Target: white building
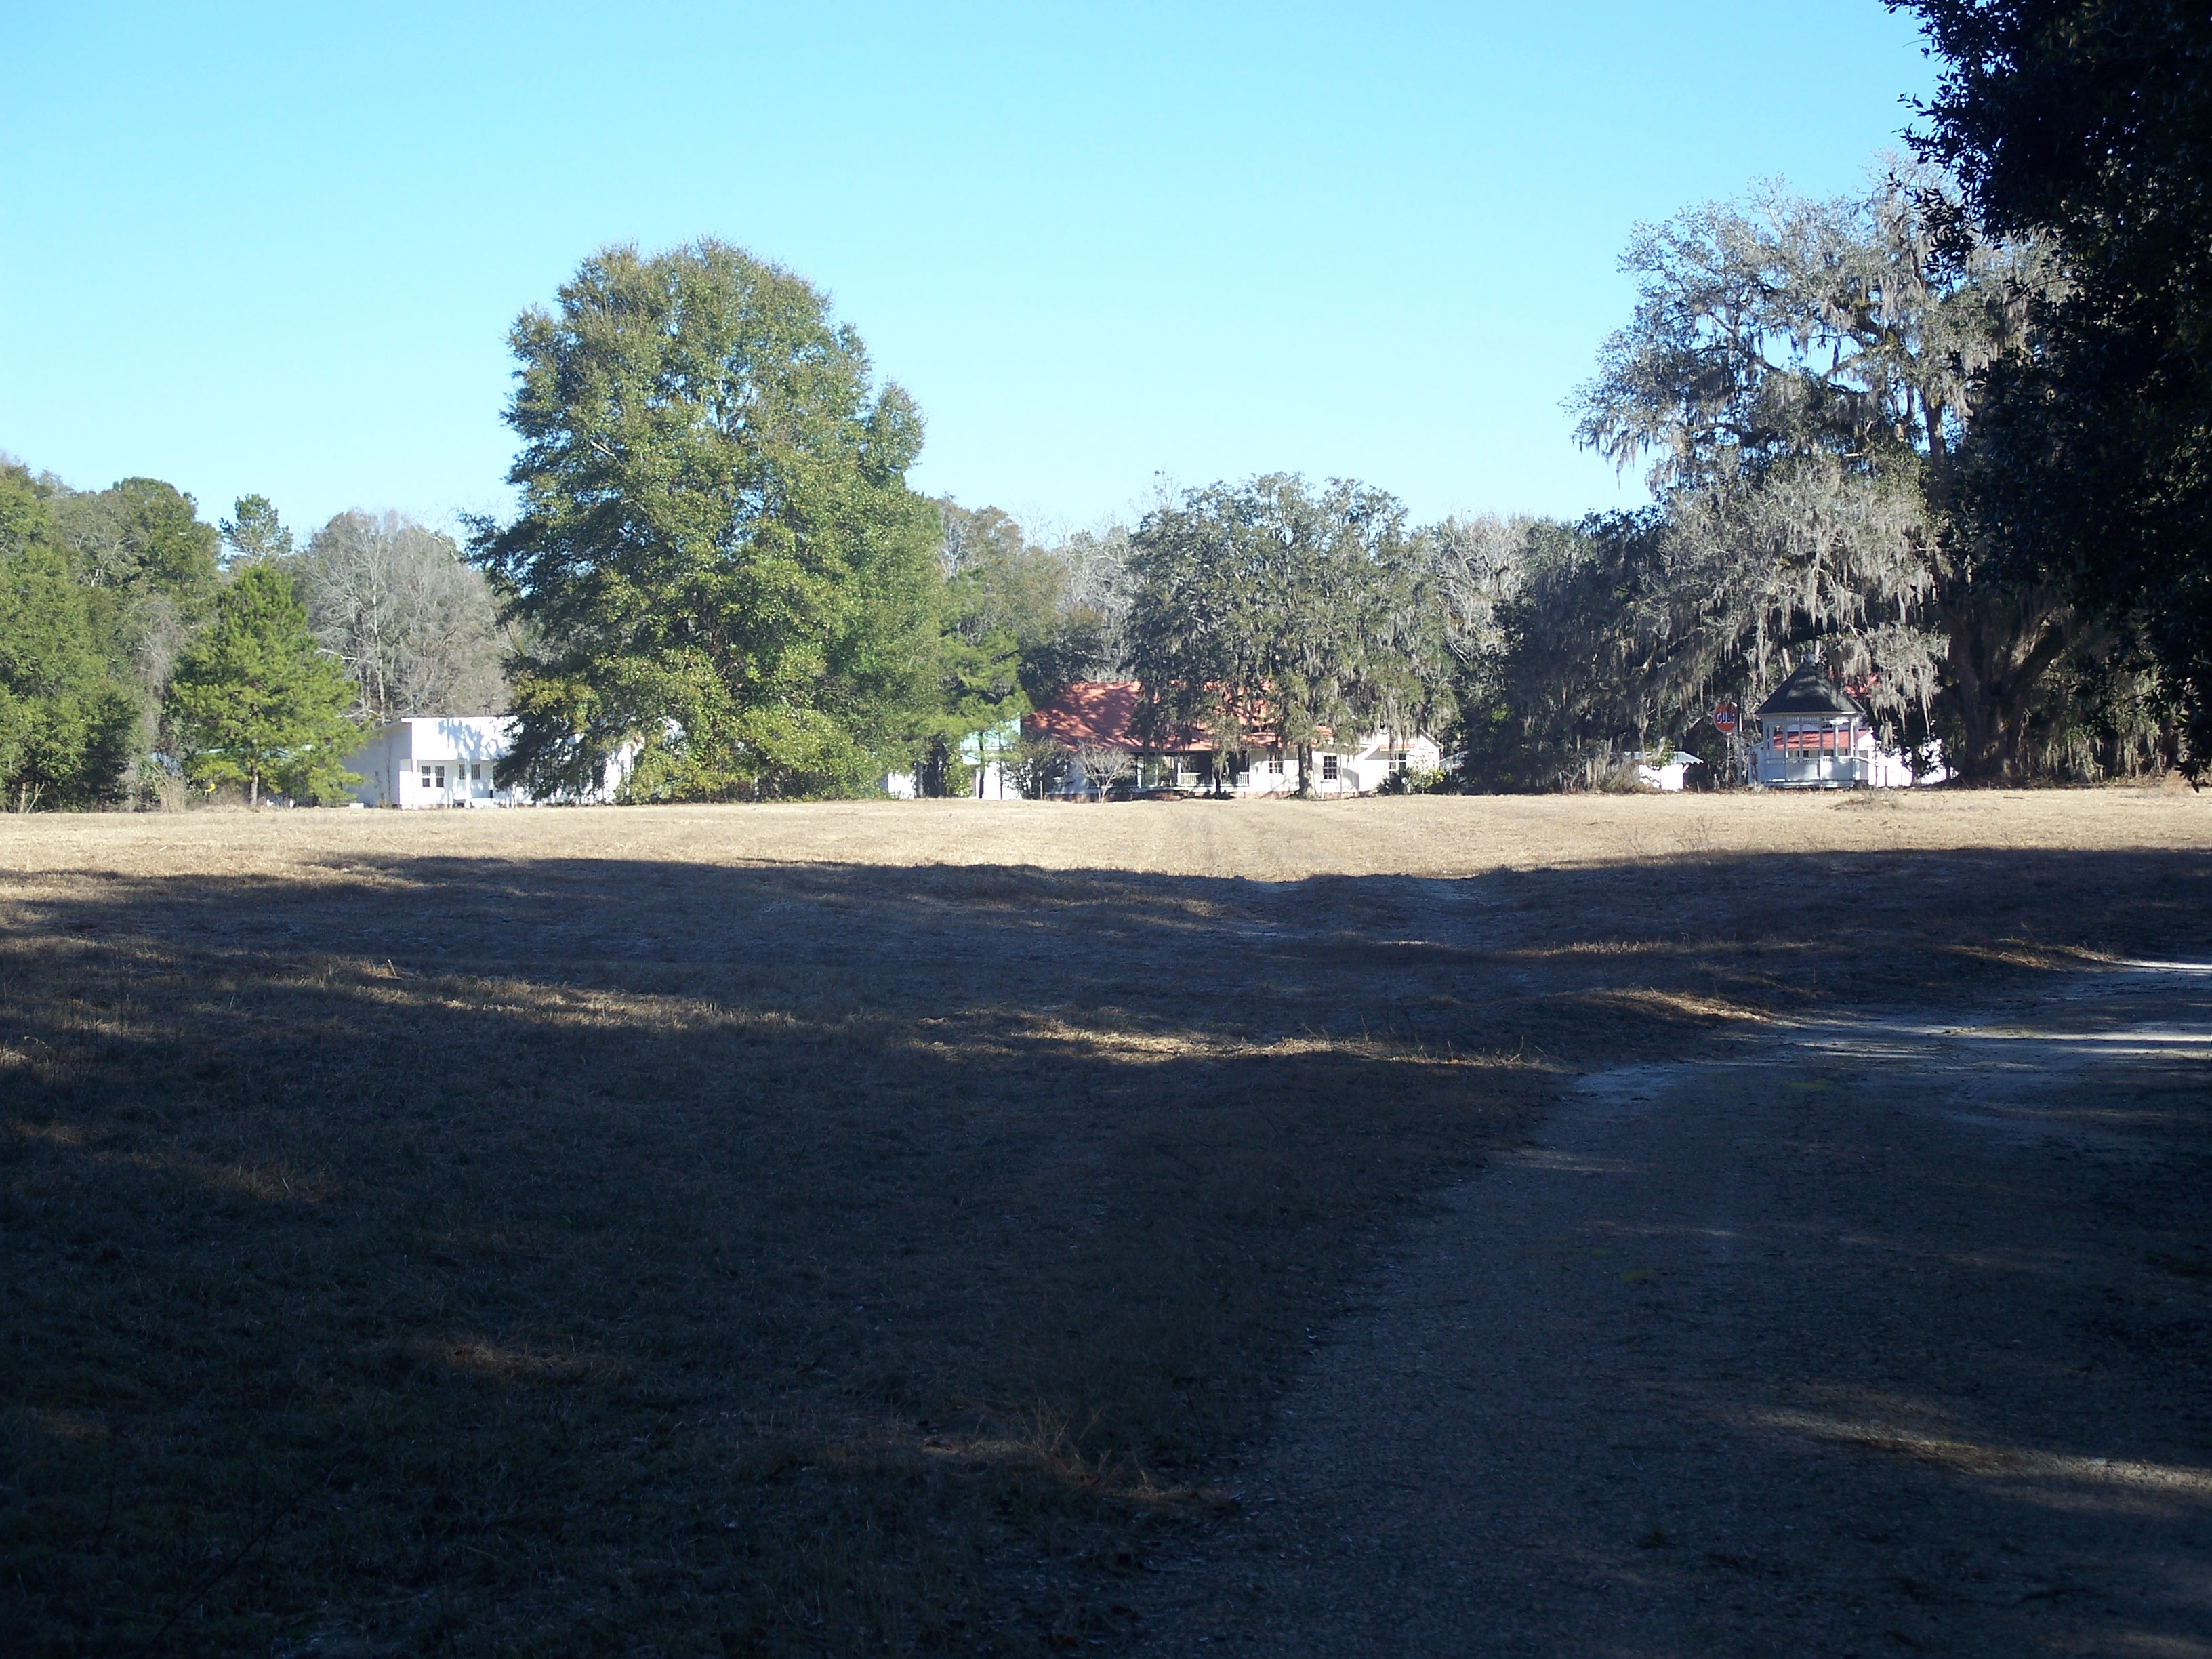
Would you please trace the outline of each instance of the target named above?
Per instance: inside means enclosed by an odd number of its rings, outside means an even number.
[[[408,809],[508,806],[536,804],[536,799],[520,790],[497,788],[494,781],[495,763],[508,752],[513,721],[508,716],[427,716],[400,719],[386,724],[344,763],[345,769],[361,776],[352,793],[362,805]],[[605,785],[578,799],[590,803],[611,801],[635,754],[633,748],[624,750],[610,766]]]
[[[970,793],[977,799],[991,800],[1019,799],[1020,793],[1012,758],[1020,739],[1020,721],[1015,719],[988,731],[968,733],[959,744],[962,761],[970,769],[971,781]]]
[[[1394,775],[1432,774],[1442,770],[1442,750],[1433,739],[1418,733],[1378,730],[1314,748],[1315,791],[1321,795],[1359,795],[1380,791]],[[1284,794],[1297,793],[1300,781],[1299,760],[1295,750],[1271,748],[1245,752],[1243,770],[1231,770],[1225,781],[1229,793],[1239,794]],[[1201,781],[1194,775],[1184,787],[1194,787]]]
[[[1765,787],[1800,788],[1900,787],[1942,781],[1950,775],[1939,763],[1916,779],[1905,757],[1880,747],[1871,718],[1851,696],[1829,679],[1809,656],[1755,712],[1759,732],[1749,750],[1750,781]]]
[[[1638,782],[1646,787],[1672,793],[1684,791],[1689,768],[1704,763],[1701,757],[1678,749],[1669,755],[1662,751],[1634,754],[1629,757],[1635,763]]]
[[[965,734],[958,744],[958,757],[969,773],[967,798],[998,801],[1021,799],[1012,756],[1020,739],[1020,721],[1015,719],[993,729]],[[881,787],[891,798],[909,800],[919,798],[919,782],[914,771],[890,772],[883,779]]]

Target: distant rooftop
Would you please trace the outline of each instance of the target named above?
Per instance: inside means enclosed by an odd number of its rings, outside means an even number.
[[[1808,657],[1756,710],[1756,717],[1863,715],[1865,711],[1822,671],[1814,659]]]
[[[1048,738],[1071,750],[1091,748],[1135,750],[1144,748],[1133,732],[1133,722],[1139,687],[1138,681],[1079,683],[1067,687],[1022,720],[1024,737]]]
[[[1069,749],[1092,748],[1150,752],[1159,746],[1144,743],[1134,730],[1134,715],[1142,689],[1139,681],[1079,682],[1067,687],[1022,720],[1024,737],[1049,738]],[[1186,730],[1164,746],[1167,752],[1211,753],[1218,747],[1215,733],[1201,726]],[[1278,740],[1272,730],[1253,728],[1243,731],[1238,741],[1241,748],[1265,750],[1273,748]],[[1316,734],[1326,741],[1329,734],[1324,727]]]

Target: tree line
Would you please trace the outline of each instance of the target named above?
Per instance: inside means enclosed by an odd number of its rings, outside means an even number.
[[[1471,516],[1423,526],[1373,484],[1275,474],[1165,495],[1135,524],[1038,539],[1003,512],[922,496],[908,482],[925,433],[921,412],[803,277],[712,239],[657,254],[609,247],[513,328],[515,514],[469,525],[465,547],[401,519],[342,514],[299,547],[259,497],[216,528],[170,486],[140,478],[86,493],[10,466],[0,479],[0,769],[15,805],[101,805],[180,781],[327,793],[329,750],[364,724],[404,713],[510,712],[514,738],[498,781],[548,795],[598,787],[619,755],[629,800],[726,800],[860,793],[908,769],[927,793],[961,793],[969,763],[1022,714],[1081,678],[1134,677],[1148,738],[1310,750],[1326,733],[1388,725],[1438,736],[1462,788],[1547,789],[1601,782],[1635,753],[1681,748],[1720,761],[1716,705],[1749,706],[1795,665],[1814,660],[1864,698],[1888,743],[1974,780],[2093,780],[2200,765],[2212,738],[2212,466],[2203,139],[2212,21],[2147,0],[1891,0],[1920,14],[1948,71],[1905,158],[1881,161],[1860,192],[1817,200],[1770,184],[1637,230],[1623,258],[1638,300],[1572,403],[1579,442],[1647,479],[1652,506],[1574,520]],[[292,729],[265,712],[289,698],[326,724]],[[240,690],[282,657],[291,690]],[[1041,782],[1054,757],[1015,757]]]
[[[1643,751],[1686,748],[1717,763],[1717,704],[1753,702],[1814,659],[1852,686],[1891,744],[1972,779],[2078,781],[2194,766],[2204,751],[2184,552],[2124,592],[2086,542],[2021,530],[2024,384],[2045,385],[2084,289],[2063,232],[1998,227],[1954,157],[1885,161],[1860,193],[1821,201],[1765,185],[1638,230],[1623,258],[1638,280],[1635,311],[1574,401],[1579,441],[1625,467],[1643,466],[1655,501],[1642,510],[1578,520],[1409,520],[1372,485],[1289,475],[1218,483],[1164,497],[1134,526],[1036,544],[1004,513],[927,501],[907,487],[920,411],[801,277],[714,241],[653,256],[612,248],[588,263],[550,308],[523,317],[514,335],[522,512],[477,530],[474,552],[526,641],[510,661],[523,736],[512,777],[543,790],[595,781],[615,751],[634,744],[633,799],[755,799],[865,789],[887,768],[958,793],[984,737],[1078,677],[1139,679],[1140,731],[1164,748],[1203,732],[1305,751],[1326,732],[1417,727],[1443,738],[1455,787],[1547,788],[1600,781]]]
[[[265,497],[246,496],[217,525],[204,521],[191,496],[161,481],[134,477],[100,490],[81,490],[0,456],[0,789],[14,811],[157,805],[234,787],[252,801],[272,793],[302,801],[336,799],[343,791],[343,762],[368,728],[398,714],[495,713],[507,703],[502,664],[508,645],[489,584],[451,538],[397,514],[339,514],[299,545]]]

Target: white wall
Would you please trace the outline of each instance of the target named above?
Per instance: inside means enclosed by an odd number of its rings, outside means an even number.
[[[1401,752],[1405,769],[1419,773],[1441,770],[1442,757],[1438,745],[1430,738],[1378,732],[1367,734],[1352,749],[1339,750],[1317,750],[1314,756],[1316,793],[1328,794],[1370,793],[1382,787],[1397,765],[1393,752]],[[1254,752],[1249,769],[1237,786],[1237,793],[1256,794],[1291,793],[1299,788],[1299,765],[1296,753],[1285,750],[1277,757]],[[1328,776],[1328,763],[1334,757],[1336,776]],[[1270,761],[1279,762],[1280,773],[1268,770]]]
[[[362,776],[353,793],[365,805],[415,809],[514,804],[514,792],[496,790],[493,783],[494,769],[508,747],[508,720],[495,716],[407,718],[389,723],[345,763],[346,769]]]
[[[992,800],[1020,799],[1011,769],[994,760],[981,767],[973,776],[967,792],[969,798]],[[918,782],[913,772],[898,772],[888,774],[882,781],[883,792],[892,799],[911,800],[919,798]]]
[[[364,805],[408,809],[509,806],[538,804],[526,791],[497,788],[493,781],[496,764],[508,751],[513,721],[507,716],[430,716],[404,719],[389,723],[345,762],[345,769],[361,775],[353,793]],[[635,761],[636,750],[631,745],[620,751],[610,763],[608,783],[584,798],[598,804],[611,800]]]
[[[1904,754],[1879,748],[1871,732],[1861,731],[1856,750],[1839,755],[1802,757],[1777,753],[1767,741],[1765,731],[1750,750],[1753,781],[1773,787],[1908,787],[1942,782],[1952,775],[1942,763],[1940,743],[1930,743],[1931,769],[1916,781]]]

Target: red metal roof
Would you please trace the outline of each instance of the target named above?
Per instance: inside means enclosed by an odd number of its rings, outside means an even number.
[[[1070,686],[1022,719],[1023,736],[1031,738],[1048,738],[1070,749],[1100,748],[1135,751],[1143,748],[1132,726],[1139,690],[1139,682],[1128,682],[1079,683]]]
[[[1142,685],[1136,681],[1075,683],[1022,720],[1023,736],[1030,738],[1048,738],[1070,749],[1100,748],[1136,752],[1152,749],[1137,737],[1133,722]],[[1180,740],[1166,745],[1168,751],[1180,753],[1211,753],[1218,747],[1213,733],[1201,726],[1180,734]],[[1278,740],[1271,731],[1251,729],[1243,733],[1242,747],[1263,750],[1272,749]]]

